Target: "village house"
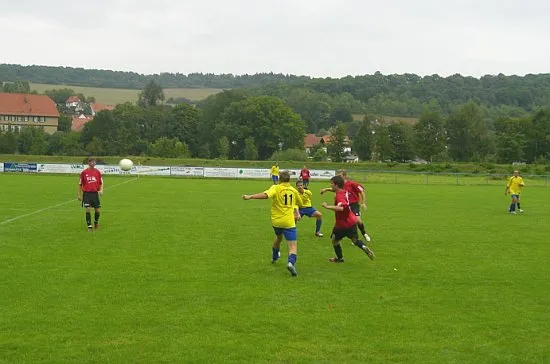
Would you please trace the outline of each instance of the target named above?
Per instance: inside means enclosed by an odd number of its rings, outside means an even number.
[[[0,93],[0,131],[19,131],[26,127],[37,127],[49,134],[54,134],[57,130],[60,116],[55,103],[52,99],[45,95],[24,94],[12,93]]]

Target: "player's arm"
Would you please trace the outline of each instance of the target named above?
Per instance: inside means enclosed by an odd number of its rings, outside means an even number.
[[[328,188],[323,188],[320,190],[320,194],[322,195],[326,192],[334,192],[334,191],[332,187],[326,187]]]
[[[322,205],[325,208],[329,210],[336,211],[343,211],[344,209],[344,207],[339,204],[337,205],[330,205],[326,202],[323,202]]]
[[[258,199],[268,199],[268,195],[264,192],[260,193],[259,193],[248,195],[244,195],[241,197],[245,200]]]
[[[506,195],[508,194],[510,189],[511,179],[509,179],[506,186],[504,194]]]
[[[82,200],[82,196],[83,192],[82,187],[82,176],[79,176],[78,190],[77,193],[77,198],[80,202]]]
[[[366,195],[364,190],[365,189],[361,187],[359,190],[359,194],[361,205],[362,206],[365,211],[366,209]]]
[[[101,174],[99,180],[100,185],[99,190],[98,192],[101,197],[103,194],[104,185],[103,180]]]

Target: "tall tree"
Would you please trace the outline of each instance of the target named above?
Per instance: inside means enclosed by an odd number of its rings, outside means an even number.
[[[139,93],[138,100],[138,105],[142,107],[152,107],[156,106],[160,104],[165,100],[165,96],[163,90],[161,86],[158,82],[151,78],[146,85],[143,91]]]
[[[443,152],[445,145],[445,133],[443,120],[439,112],[433,111],[425,110],[421,116],[417,124],[414,125],[416,148],[416,150],[419,156],[424,159],[431,162],[433,157]]]
[[[412,125],[404,122],[399,122],[397,123],[393,123],[388,126],[388,130],[390,135],[390,139],[392,144],[392,148],[391,159],[394,161],[403,162],[412,160],[415,156],[414,145],[414,134]]]
[[[327,147],[327,153],[333,162],[342,162],[344,158],[347,154],[346,149],[347,145],[346,136],[346,129],[344,123],[338,122],[331,130],[331,135],[328,142]]]
[[[371,159],[374,140],[373,134],[374,128],[370,119],[366,115],[361,126],[353,139],[353,150],[361,160],[369,160]]]
[[[393,145],[391,141],[390,133],[388,127],[389,126],[382,121],[375,127],[374,139],[375,141],[373,148],[373,152],[374,160],[378,160],[385,161],[391,158],[393,151]]]

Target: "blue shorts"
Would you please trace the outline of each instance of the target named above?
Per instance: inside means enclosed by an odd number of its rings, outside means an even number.
[[[297,239],[297,234],[296,227],[290,228],[283,228],[273,227],[274,231],[277,236],[284,235],[284,238],[288,241],[296,241]]]
[[[520,195],[518,194],[512,194],[511,197],[512,199],[516,198],[514,199],[519,199],[520,197]]]
[[[277,184],[278,182],[279,177],[276,175],[272,175],[272,177],[273,183]]]
[[[299,212],[301,217],[305,216],[312,217],[313,215],[317,210],[313,207],[307,207],[305,208],[299,208]]]

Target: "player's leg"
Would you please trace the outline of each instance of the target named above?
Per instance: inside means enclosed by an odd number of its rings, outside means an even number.
[[[517,203],[516,201],[518,211],[521,213],[524,211],[521,208],[520,200],[520,196],[518,194],[517,196],[517,200],[516,198]]]
[[[354,245],[363,250],[371,260],[375,260],[375,255],[373,251],[361,240],[358,237],[358,233],[356,227],[352,227],[354,228],[350,228],[347,232],[347,237],[351,239]]]
[[[371,240],[371,239],[368,233],[366,232],[364,224],[361,217],[360,206],[358,203],[353,203],[350,207],[352,211],[355,215],[357,219],[357,226],[361,232],[362,236],[364,236],[367,242]]]
[[[512,195],[511,198],[512,199],[511,204],[509,209],[509,213],[514,214],[515,214],[516,207],[517,197],[516,195]]]
[[[276,235],[272,248],[272,263],[275,263],[280,257],[280,246],[282,241],[283,233],[281,228],[278,228],[274,227],[275,235]]]
[[[96,193],[94,197],[94,200],[92,205],[94,208],[94,228],[97,229],[99,228],[100,208],[101,207],[98,193]]]
[[[297,232],[295,227],[291,228],[284,229],[284,236],[287,241],[289,250],[287,268],[293,277],[297,276],[297,272],[295,266],[297,258]]]
[[[87,192],[83,192],[82,201],[82,205],[85,209],[85,218],[87,227],[90,232],[92,228],[91,215],[91,203],[90,194]]]
[[[324,235],[319,231],[321,230],[322,222],[322,214],[320,211],[316,210],[313,214],[313,215],[311,216],[316,218],[316,226],[315,235],[319,237],[321,237]]]
[[[339,263],[343,263],[344,261],[343,253],[340,241],[345,235],[342,231],[342,230],[334,228],[331,235],[332,243],[334,251],[336,255],[337,256],[329,259],[330,262]]]

